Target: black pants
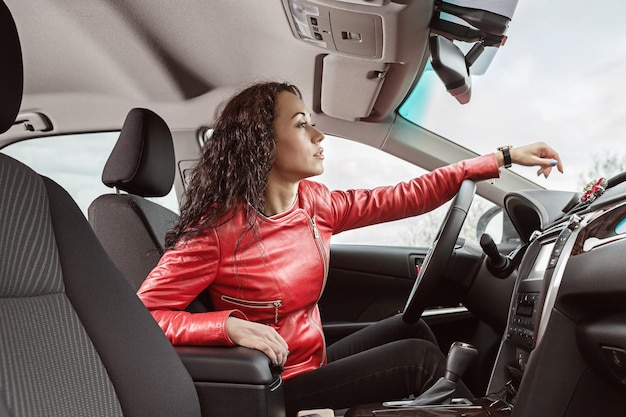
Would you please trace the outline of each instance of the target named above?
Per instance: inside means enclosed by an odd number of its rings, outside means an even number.
[[[374,324],[339,341],[328,347],[328,364],[318,369],[298,376],[285,382],[284,389],[287,417],[295,416],[301,409],[325,408],[340,409],[352,407],[359,404],[372,403],[405,398],[412,394],[418,395],[437,381],[445,373],[445,358],[436,344],[436,340],[429,327],[421,320],[413,325],[406,325],[398,315]],[[458,392],[461,396],[472,397],[464,386]]]

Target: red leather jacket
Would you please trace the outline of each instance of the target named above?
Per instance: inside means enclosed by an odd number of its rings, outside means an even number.
[[[282,376],[285,380],[326,364],[326,347],[317,303],[325,287],[329,261],[329,244],[331,235],[350,229],[421,214],[439,206],[455,195],[463,179],[481,180],[500,176],[496,159],[492,154],[438,169],[414,180],[391,187],[382,187],[371,190],[330,191],[323,185],[309,181],[300,181],[297,200],[287,212],[268,218],[259,214],[257,236],[249,233],[238,243],[246,224],[242,209],[231,221],[196,238],[167,251],[137,293],[173,344],[184,345],[233,345],[225,330],[225,320],[231,314],[273,326],[289,344],[290,353]],[[187,313],[184,308],[203,291],[209,292],[216,311],[201,313]]]

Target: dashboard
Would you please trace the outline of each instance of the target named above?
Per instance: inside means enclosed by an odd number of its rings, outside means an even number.
[[[605,187],[592,198],[585,200],[586,194],[541,191],[522,191],[509,194],[505,199],[507,214],[525,242],[511,301],[506,328],[491,377],[488,392],[508,391],[509,400],[514,406],[513,416],[553,415],[557,416],[620,415],[623,406],[616,408],[626,393],[626,182],[614,181],[611,187]]]

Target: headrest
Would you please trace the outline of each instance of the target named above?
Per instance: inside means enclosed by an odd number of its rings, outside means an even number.
[[[173,186],[175,170],[175,156],[171,132],[165,121],[155,113],[147,109],[139,108],[134,108],[127,115],[117,142],[110,155],[105,165],[102,176],[103,183],[110,187],[116,187],[129,193],[145,197],[159,197],[167,195]]]
[[[21,47],[16,26],[12,16],[9,10],[2,0],[0,0],[0,56],[2,56],[2,62],[0,65],[0,133],[7,131],[13,124],[18,114],[21,105],[23,90],[23,65]]]

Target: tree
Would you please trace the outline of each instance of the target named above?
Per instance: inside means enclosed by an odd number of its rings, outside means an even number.
[[[601,177],[607,178],[608,179],[622,172],[626,171],[626,155],[618,153],[609,153],[608,151],[604,151],[604,153],[596,153],[592,155],[592,160],[593,164],[592,167],[585,170],[579,175],[579,180],[581,189],[591,181],[595,180]]]
[[[429,213],[411,218],[407,223],[408,227],[403,230],[400,234],[402,241],[411,246],[430,246],[434,240],[444,220],[450,204],[448,203],[440,207]],[[476,196],[469,211],[463,226],[460,236],[478,245],[478,239],[476,232],[479,219],[492,205],[485,200]]]

